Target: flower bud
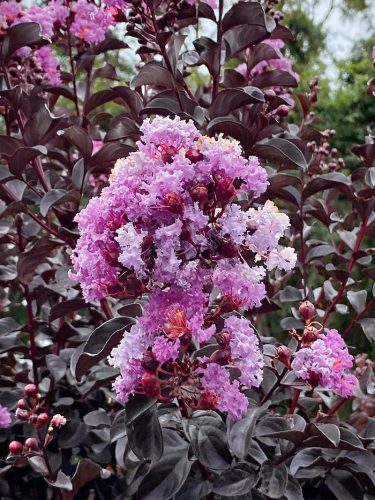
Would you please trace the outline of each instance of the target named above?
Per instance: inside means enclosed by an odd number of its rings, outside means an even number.
[[[203,160],[203,155],[199,150],[195,149],[190,149],[185,153],[185,157],[191,161],[192,163],[196,163]]]
[[[224,350],[219,350],[214,352],[210,357],[210,360],[222,366],[229,364],[231,357],[231,355],[230,350],[226,349],[222,349]]]
[[[29,412],[25,409],[17,408],[15,414],[17,418],[23,421],[25,421],[29,420],[30,415]]]
[[[290,109],[287,105],[281,105],[277,108],[276,113],[276,115],[280,117],[280,118],[287,117],[289,113]]]
[[[226,203],[235,195],[236,191],[235,187],[233,185],[233,179],[229,177],[221,177],[220,179],[216,179],[216,198],[219,203]]]
[[[44,425],[49,421],[49,417],[47,413],[43,413],[39,414],[36,421],[36,425],[38,428],[43,426]]]
[[[177,150],[175,147],[171,146],[163,146],[162,149],[161,158],[164,163],[171,163],[173,162],[173,158],[177,152]]]
[[[23,409],[27,409],[27,404],[25,400],[24,399],[20,399],[17,403],[17,408]]]
[[[10,442],[8,447],[9,453],[14,454],[21,454],[23,450],[23,446],[21,442],[17,441],[14,441]]]
[[[302,336],[301,343],[302,347],[305,347],[310,345],[310,344],[318,339],[320,335],[318,330],[314,327],[310,326],[306,326],[304,330]]]
[[[218,403],[218,397],[215,391],[211,390],[207,390],[202,392],[198,401],[197,408],[197,409],[204,410],[212,409],[216,407]]]
[[[25,386],[24,391],[25,395],[28,397],[34,397],[38,394],[38,390],[36,385],[34,384],[29,384]]]
[[[164,197],[164,200],[168,207],[171,211],[172,212],[178,215],[182,215],[184,210],[184,204],[182,199],[180,195],[176,193],[172,192],[169,192],[171,193],[167,193]]]
[[[145,372],[142,377],[141,382],[142,387],[146,395],[152,398],[158,398],[160,395],[160,385],[159,380],[155,374],[149,372]]]
[[[221,347],[228,347],[231,337],[229,333],[224,331],[225,332],[221,332],[216,335],[216,339],[218,343]]]
[[[303,301],[299,308],[299,311],[306,324],[309,324],[316,314],[316,310],[314,305],[311,302],[307,301]]]
[[[276,351],[276,358],[282,363],[289,369],[291,368],[292,352],[288,347],[284,346],[279,346]]]
[[[36,438],[31,438],[33,437],[26,439],[25,444],[25,449],[28,451],[39,451],[39,444]]]
[[[208,190],[206,187],[202,186],[194,186],[196,187],[192,188],[190,193],[193,200],[194,201],[199,203],[199,205],[203,205],[207,202],[208,198]]]

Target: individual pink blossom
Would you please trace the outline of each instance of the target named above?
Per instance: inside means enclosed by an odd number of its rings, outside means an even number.
[[[66,418],[63,416],[59,414],[55,414],[52,418],[50,424],[51,427],[55,428],[59,428],[65,425],[66,423]]]
[[[155,339],[152,349],[152,351],[155,357],[160,363],[164,363],[170,360],[175,360],[178,356],[179,351],[180,347],[180,341],[178,338],[173,341],[169,340],[164,337],[160,336]]]
[[[2,405],[0,405],[0,428],[4,429],[10,427],[12,419],[11,420],[11,415],[8,409]]]
[[[310,382],[313,386],[320,385],[324,388],[332,390],[343,397],[349,397],[353,394],[358,384],[358,379],[347,371],[353,367],[353,356],[350,355],[342,337],[336,329],[332,329],[323,334],[309,346],[301,349],[296,352],[292,364],[292,368],[299,377]]]

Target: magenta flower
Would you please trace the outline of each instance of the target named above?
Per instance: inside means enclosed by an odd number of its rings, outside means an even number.
[[[57,85],[61,83],[60,73],[59,68],[59,63],[54,55],[52,50],[50,46],[44,46],[36,51],[36,57],[46,77],[52,85]]]
[[[310,382],[313,386],[320,385],[324,388],[332,390],[343,397],[347,397],[352,396],[358,384],[358,379],[347,371],[353,367],[353,356],[350,355],[343,339],[336,329],[331,329],[321,336],[308,347],[303,348],[296,352],[292,364],[292,368],[299,377]]]
[[[103,41],[109,27],[115,24],[110,12],[99,8],[91,3],[87,3],[86,0],[78,0],[74,6],[74,15],[75,13],[74,21],[71,26],[71,31],[73,35],[82,40],[89,43],[95,43]]]

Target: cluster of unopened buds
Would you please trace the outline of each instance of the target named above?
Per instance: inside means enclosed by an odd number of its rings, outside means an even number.
[[[9,453],[16,455],[41,452],[42,448],[47,446],[51,442],[53,438],[52,434],[54,430],[63,426],[66,424],[66,418],[59,414],[51,416],[44,403],[43,397],[39,394],[36,384],[27,384],[24,389],[24,397],[18,401],[15,414],[18,419],[22,421],[30,424],[34,427],[36,436],[27,438],[23,444],[19,441],[12,441],[9,445]],[[46,433],[41,433],[42,429],[46,429]]]
[[[314,157],[310,164],[308,172],[309,175],[321,174],[339,170],[345,167],[345,163],[342,157],[337,158],[338,152],[336,148],[331,148],[330,143],[336,134],[334,130],[324,130],[321,134],[319,144],[315,141],[311,141],[307,143],[307,146],[314,155]]]

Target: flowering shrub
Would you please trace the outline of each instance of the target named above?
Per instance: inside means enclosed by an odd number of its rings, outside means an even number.
[[[0,4],[0,63],[3,86],[0,91],[1,284],[0,349],[0,496],[6,498],[92,498],[187,499],[256,498],[264,499],[369,498],[374,490],[374,364],[369,354],[375,331],[372,239],[374,235],[374,138],[353,148],[359,167],[348,176],[338,151],[331,147],[334,130],[317,130],[313,107],[319,92],[319,80],[312,81],[306,94],[292,92],[300,81],[284,48],[292,37],[273,1],[225,3],[221,0],[172,2],[56,0],[25,5],[9,0]],[[123,67],[124,57],[138,57],[132,76]]]

